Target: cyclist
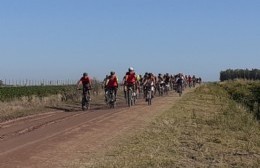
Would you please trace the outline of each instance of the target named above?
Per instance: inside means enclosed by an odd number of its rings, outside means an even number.
[[[137,97],[138,99],[140,95],[142,88],[141,90],[142,85],[142,81],[143,79],[142,75],[137,75],[136,87],[137,91]]]
[[[162,95],[165,87],[165,83],[164,78],[161,73],[158,74],[157,83],[157,88],[159,95]]]
[[[192,78],[189,74],[188,78],[188,82],[190,89],[192,86]]]
[[[126,83],[128,86],[131,85],[136,85],[137,79],[136,75],[133,68],[131,66],[128,70],[128,72],[126,74],[125,79]]]
[[[155,82],[155,78],[153,74],[151,73],[150,72],[147,76],[147,78],[145,78],[144,85],[143,83],[145,90],[144,88],[145,92],[144,91],[145,95],[144,97],[146,98],[147,90],[149,86],[152,92],[152,99],[154,96],[154,87],[156,80]]]
[[[177,86],[177,92],[181,92],[179,91],[183,90],[184,78],[182,74],[180,73],[179,73],[176,80]]]
[[[141,81],[142,86],[141,90],[142,88],[143,93],[145,93],[145,88],[144,83],[148,76],[148,72],[146,72],[143,77]],[[145,94],[143,94],[143,98],[145,98]]]
[[[105,75],[107,76],[103,79],[102,86],[103,89],[106,90],[106,83],[109,77],[109,75]]]
[[[193,87],[197,86],[196,85],[196,78],[194,74],[192,78]]]
[[[88,75],[88,73],[84,72],[83,75],[77,83],[77,86],[78,90],[81,84],[83,87],[83,93],[84,93],[88,92],[89,94],[89,89],[90,91],[92,87],[91,80],[91,79]]]
[[[115,102],[117,98],[118,81],[118,80],[117,76],[116,76],[114,71],[112,71],[111,70],[110,75],[107,80],[105,86],[105,87],[107,90],[111,90],[114,91],[115,95]],[[107,101],[107,96],[106,99]]]
[[[170,78],[169,73],[166,73],[164,77],[164,80],[166,85],[170,83]]]
[[[106,96],[107,90],[107,86],[106,85],[108,78],[109,80],[109,75],[106,75],[106,76],[103,81],[102,84],[102,88],[104,89],[105,97],[105,102],[107,102]]]
[[[169,91],[170,87],[170,77],[169,73],[166,73],[164,77],[165,86],[165,90],[166,92]]]
[[[122,80],[122,84],[124,91],[124,96],[126,100],[127,97],[127,85],[126,76],[127,76],[129,72],[126,72],[125,75]]]
[[[200,76],[198,79],[198,83],[201,84],[202,80],[202,78]]]
[[[125,87],[126,85],[125,89],[129,88],[130,87],[134,88],[133,89],[133,92],[136,93],[137,85],[137,78],[133,67],[130,67],[128,70],[128,71],[125,76],[124,81]],[[125,98],[126,96],[126,89],[125,91]]]

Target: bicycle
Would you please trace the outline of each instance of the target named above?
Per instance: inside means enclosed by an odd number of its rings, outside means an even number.
[[[165,85],[164,92],[167,96],[170,90],[170,84],[168,83],[166,84]]]
[[[108,89],[106,93],[107,103],[108,104],[110,108],[115,108],[116,99],[115,94],[115,90],[111,89]]]
[[[177,93],[178,91],[180,98],[182,96],[182,92],[183,90],[182,84],[178,84],[178,86]]]
[[[165,91],[165,84],[162,80],[159,84],[159,89],[158,87],[159,92],[159,96],[163,96],[163,95]]]
[[[89,91],[90,89],[83,88],[83,89],[82,98],[81,102],[82,108],[83,111],[91,109],[90,108],[90,92]],[[78,90],[82,90],[82,89],[78,89]]]
[[[136,101],[136,94],[134,90],[134,86],[132,85],[128,86],[127,87],[127,103],[130,108],[132,106],[135,105]]]
[[[146,100],[148,103],[148,105],[151,105],[152,103],[152,86],[150,85],[149,87],[149,85],[145,87],[145,90],[146,94],[145,92],[146,96]]]

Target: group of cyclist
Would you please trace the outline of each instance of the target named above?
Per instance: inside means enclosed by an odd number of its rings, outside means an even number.
[[[103,82],[103,86],[105,93],[105,101],[107,102],[107,91],[113,91],[115,95],[115,102],[117,99],[117,92],[120,85],[123,86],[124,94],[125,99],[127,95],[127,89],[131,88],[137,96],[141,94],[139,93],[143,93],[145,99],[148,88],[152,92],[152,99],[158,91],[159,95],[166,93],[167,94],[169,90],[174,90],[177,92],[179,92],[178,88],[181,88],[181,91],[188,86],[191,87],[195,87],[196,83],[201,83],[201,78],[196,78],[195,75],[191,76],[192,75],[184,75],[180,73],[176,75],[169,75],[169,73],[164,74],[158,74],[158,77],[152,73],[146,72],[143,76],[136,74],[133,67],[130,67],[123,77],[121,84],[119,84],[119,80],[114,71],[110,71],[110,75],[106,75],[106,76]],[[83,86],[83,94],[90,91],[92,87],[91,80],[87,73],[83,73],[83,75],[77,83],[77,87]]]

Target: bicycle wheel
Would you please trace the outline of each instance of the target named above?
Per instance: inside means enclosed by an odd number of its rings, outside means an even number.
[[[110,95],[109,102],[110,108],[115,108],[115,94],[113,90],[110,92]]]
[[[182,87],[180,85],[178,90],[179,94],[180,98],[182,94]]]
[[[86,110],[89,110],[90,108],[90,96],[89,92],[87,92],[86,97],[85,101],[86,99],[85,105],[86,103]]]
[[[137,97],[136,92],[133,92],[132,95],[132,105],[135,105],[136,103]]]
[[[148,91],[148,98],[147,96],[148,101],[148,105],[151,105],[152,95],[151,96],[151,91]]]
[[[88,98],[84,95],[82,99],[82,109],[83,111],[88,110],[89,106],[88,108],[89,105],[87,99]]]
[[[128,89],[127,94],[127,102],[129,107],[131,107],[133,102],[132,101],[132,93],[131,89]]]

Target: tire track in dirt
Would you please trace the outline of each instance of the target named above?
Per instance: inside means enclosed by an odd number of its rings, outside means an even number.
[[[74,158],[65,150],[72,152],[75,150],[80,150],[79,146],[86,143],[82,148],[93,149],[103,140],[104,141],[131,127],[127,122],[136,122],[140,118],[149,117],[149,115],[153,114],[155,109],[158,109],[166,105],[171,106],[171,101],[177,97],[172,95],[165,97],[154,98],[154,106],[149,106],[142,100],[137,102],[137,105],[129,108],[121,101],[115,109],[110,109],[106,106],[98,107],[99,110],[94,110],[95,108],[86,112],[52,112],[29,117],[15,121],[6,122],[1,124],[0,135],[6,135],[0,142],[0,167],[15,167],[24,165],[24,167],[30,167],[30,163],[34,165],[33,167],[49,167],[54,162],[61,163],[67,160],[66,158],[70,159]],[[64,147],[69,149],[63,149],[65,144],[71,144]]]
[[[10,125],[4,125],[0,130],[1,135],[0,133],[1,140],[6,140],[7,138],[11,138],[11,137],[27,133],[40,128],[46,125],[55,123],[66,119],[67,118],[79,115],[81,114],[67,114],[63,113],[65,114],[54,114],[50,115],[42,116],[38,118],[35,118],[31,120],[25,119],[28,121],[20,121],[19,123]],[[28,122],[29,123],[25,125],[26,122]]]
[[[11,125],[5,126],[3,123],[3,127],[9,129],[0,129],[0,142],[3,141],[0,145],[0,155],[2,155],[16,150],[31,144],[39,142],[58,135],[70,130],[70,131],[82,125],[86,125],[90,122],[95,122],[99,123],[105,120],[113,117],[113,114],[122,113],[130,109],[126,108],[122,109],[123,105],[121,103],[118,108],[114,109],[103,109],[101,114],[94,110],[90,110],[86,112],[68,113],[57,112],[56,114],[46,114],[46,116],[38,115],[40,116],[31,119],[37,122],[28,122],[30,119],[26,118],[26,123],[24,120],[20,120],[20,121]],[[12,149],[4,150],[8,148],[8,144],[12,143],[14,138],[16,142],[20,137],[20,141],[23,142],[24,137],[22,136],[31,132],[36,131],[45,127],[50,127],[54,124],[59,125],[59,122],[67,123],[69,119],[71,121],[75,120],[79,123],[70,128],[65,129],[61,127],[61,131],[59,131],[52,135],[46,136],[43,134],[41,136],[45,138],[38,137],[38,139],[27,143],[18,143]],[[142,109],[143,107],[133,106],[131,110],[138,108]]]
[[[79,106],[75,108],[75,106],[71,106],[71,110],[65,109],[67,110],[56,112],[51,112],[24,117],[5,122],[1,123],[0,124],[0,141],[20,134],[24,134],[35,130],[50,124],[56,124],[54,123],[60,122],[67,119],[71,117],[76,117],[76,116],[84,114],[85,113],[77,113],[82,111],[81,110],[77,110],[78,112],[75,111],[76,108],[80,109]],[[94,107],[93,109],[88,111],[89,112],[90,112],[96,109],[100,109],[100,107]],[[107,108],[103,104],[103,109]],[[63,112],[65,111],[72,111],[70,112]]]

